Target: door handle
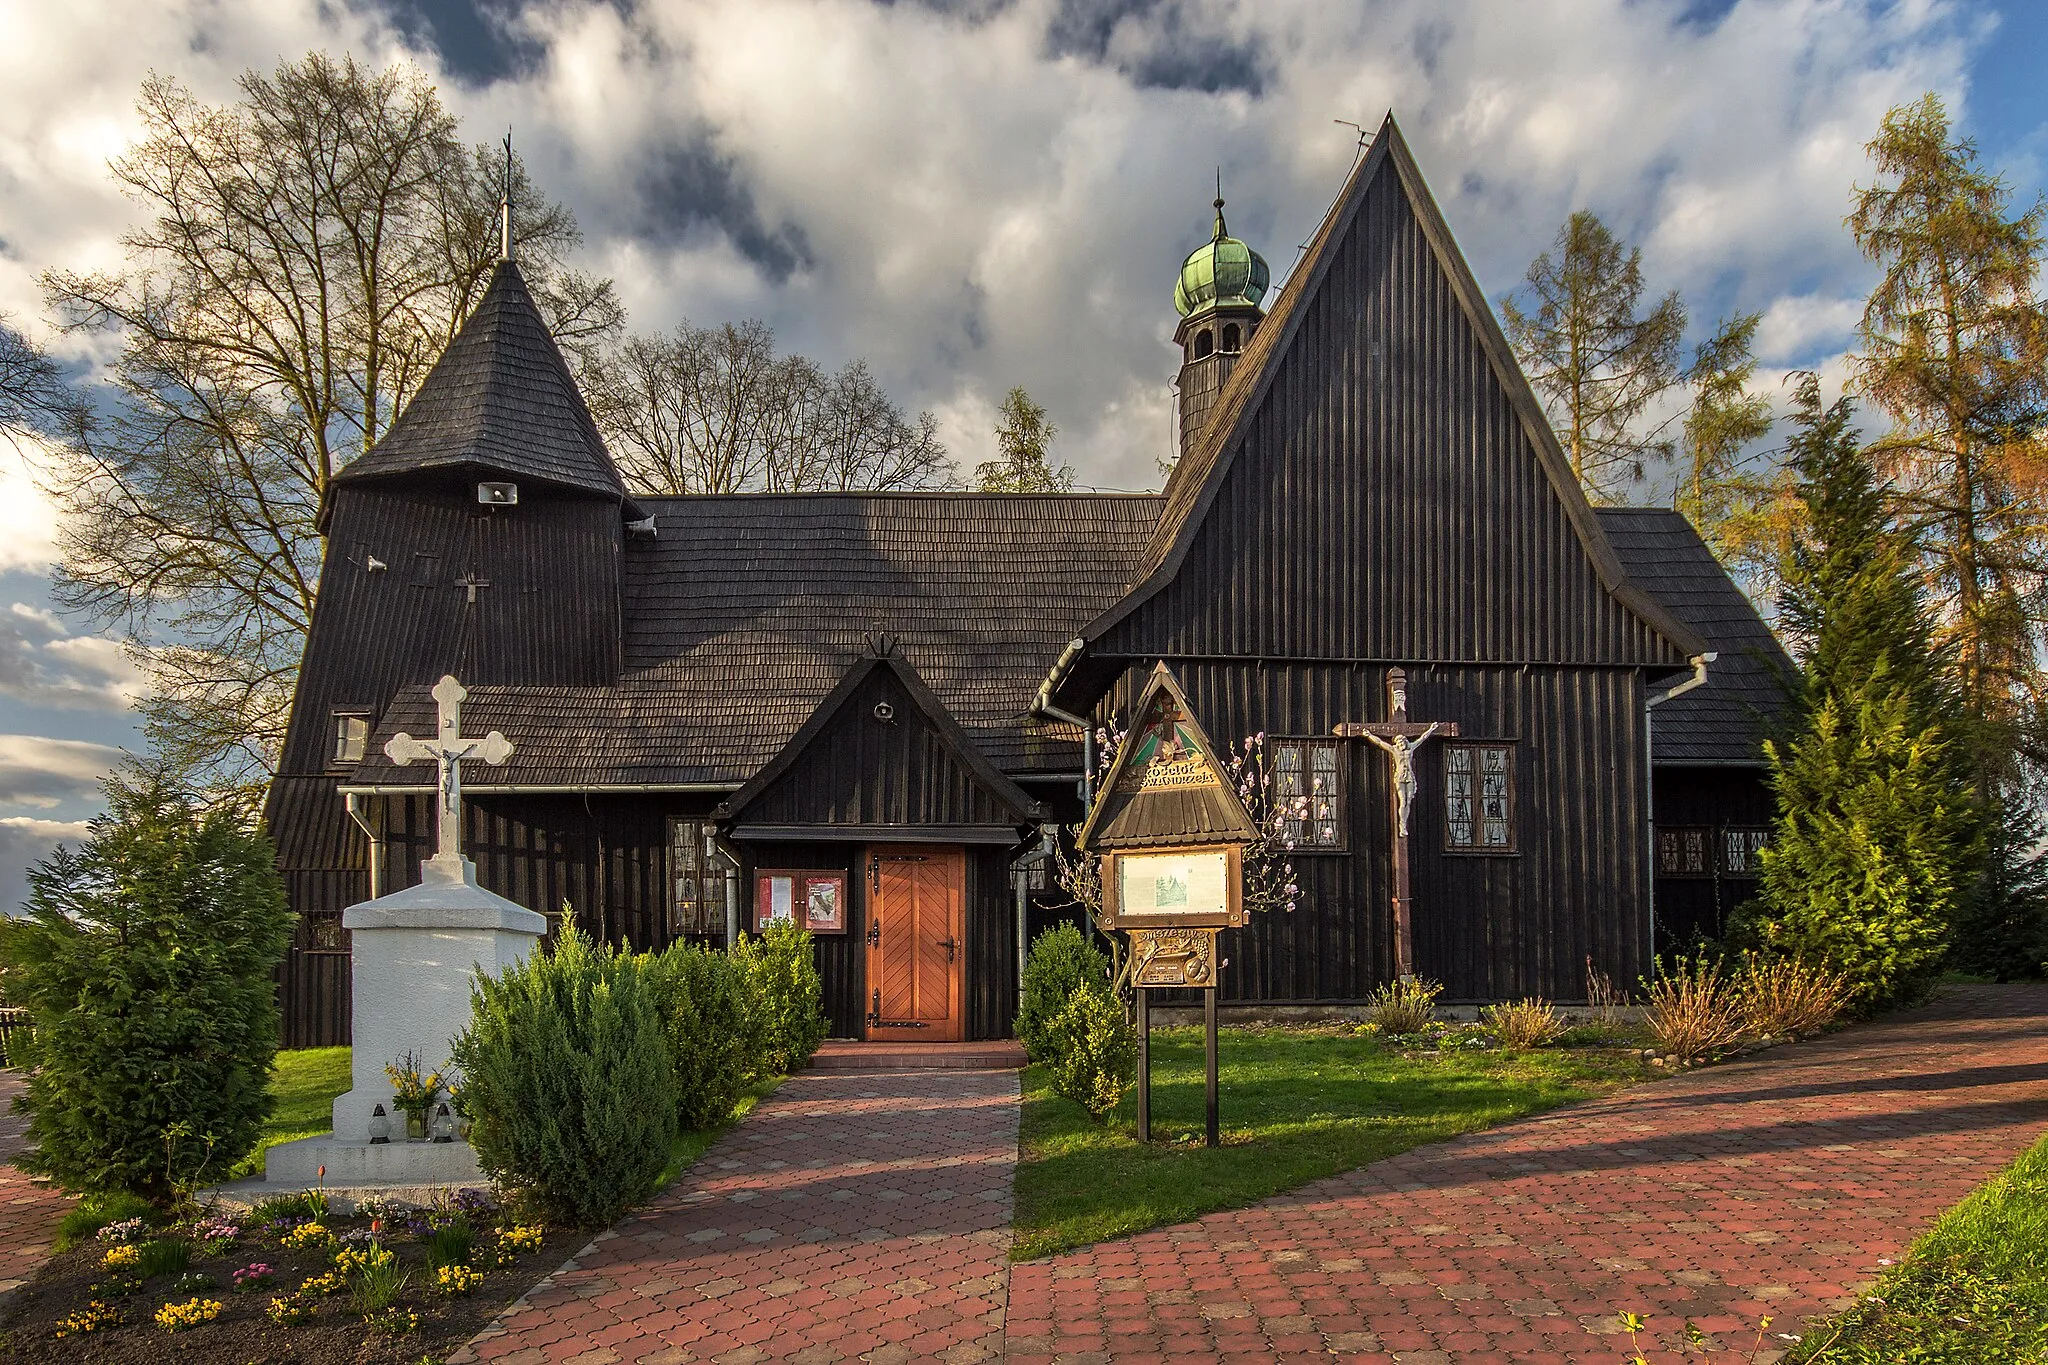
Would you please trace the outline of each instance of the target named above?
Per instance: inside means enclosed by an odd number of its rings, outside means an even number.
[[[940,941],[938,946],[942,946],[947,950],[949,963],[955,960],[956,950],[958,945],[954,939],[949,937]]]
[[[879,947],[881,939],[881,923],[879,917],[875,916],[870,918],[870,926],[866,936],[867,945],[871,948]]]

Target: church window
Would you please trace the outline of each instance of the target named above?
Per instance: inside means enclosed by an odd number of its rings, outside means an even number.
[[[726,870],[729,860],[710,842],[705,825],[695,820],[674,819],[669,822],[671,895],[670,930],[674,936],[694,935],[723,936],[726,930]]]
[[[1206,358],[1214,351],[1214,337],[1212,332],[1205,328],[1197,333],[1194,345],[1194,359]]]
[[[300,917],[299,930],[299,946],[302,953],[321,955],[337,955],[350,953],[351,947],[347,931],[338,912],[308,912]]]
[[[1446,847],[1453,851],[1508,852],[1514,851],[1515,777],[1513,746],[1504,744],[1462,743],[1444,745]]]
[[[1704,826],[1660,826],[1657,830],[1657,867],[1659,875],[1676,877],[1707,876],[1712,873],[1712,829]]]
[[[1240,350],[1240,328],[1235,324],[1229,324],[1222,329],[1221,351],[1228,353],[1233,353]]]
[[[333,714],[333,746],[331,767],[351,766],[361,762],[365,756],[370,730],[370,715],[365,710],[335,710]]]
[[[1740,877],[1755,877],[1761,875],[1761,866],[1758,855],[1768,842],[1769,830],[1761,828],[1727,827],[1722,830],[1721,850],[1722,854],[1721,871],[1726,875]]]
[[[1284,812],[1284,836],[1298,850],[1342,849],[1345,829],[1340,745],[1331,742],[1283,739],[1271,741],[1273,802]]]

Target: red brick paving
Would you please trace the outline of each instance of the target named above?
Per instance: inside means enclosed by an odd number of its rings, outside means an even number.
[[[1936,1216],[2048,1130],[2048,986],[1964,987],[1924,1010],[1402,1155],[1247,1208],[1008,1269],[1004,1265],[1016,1133],[1015,1076],[1007,1072],[814,1073],[796,1078],[715,1146],[677,1189],[606,1234],[449,1362],[599,1365],[1008,1359],[1018,1365],[1344,1358],[1411,1365],[1613,1365],[1624,1357],[1615,1315],[1642,1312],[1665,1347],[1689,1317],[1721,1348],[1747,1348],[1762,1314],[1781,1332],[1848,1302]]]
[[[775,1360],[820,1365],[839,1360],[972,1362],[1001,1354],[1003,1293],[1017,1138],[1017,1075],[1011,1070],[812,1072],[794,1077],[710,1149],[678,1186],[608,1231],[449,1360],[507,1365],[674,1365],[707,1360],[729,1365]]]
[[[0,1071],[0,1216],[0,1305],[35,1272],[48,1255],[58,1220],[72,1202],[48,1185],[36,1183],[12,1164],[13,1159],[25,1146],[26,1116],[14,1113],[13,1102],[26,1086],[20,1072]]]
[[[1288,1358],[1469,1365],[1613,1365],[1625,1355],[1613,1321],[1622,1309],[1640,1312],[1666,1344],[1690,1317],[1721,1347],[1748,1348],[1760,1315],[1795,1333],[1806,1317],[1843,1306],[1942,1211],[2048,1131],[2048,987],[1960,988],[1936,1005],[1816,1042],[1652,1083],[1597,1101],[1398,1156],[1253,1206],[1013,1268],[1006,1320],[1010,1362],[1270,1361]]]

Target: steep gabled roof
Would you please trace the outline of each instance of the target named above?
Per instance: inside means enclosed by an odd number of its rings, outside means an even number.
[[[1686,656],[1704,648],[1696,635],[1632,582],[1602,531],[1489,305],[1434,201],[1390,112],[1366,155],[1359,162],[1221,392],[1199,439],[1170,475],[1164,492],[1165,504],[1129,593],[1082,632],[1094,641],[1173,580],[1208,515],[1309,310],[1377,177],[1393,173],[1484,351],[1489,366],[1513,405],[1537,458],[1605,590]]]
[[[1762,742],[1788,710],[1783,681],[1794,675],[1795,665],[1750,600],[1733,581],[1687,519],[1674,510],[1650,508],[1602,508],[1596,514],[1633,578],[1704,639],[1718,657],[1709,665],[1706,684],[1658,706],[1653,725],[1653,761],[1661,765],[1763,766]]]
[[[745,819],[750,807],[794,769],[868,679],[879,670],[891,674],[949,754],[997,808],[1009,814],[1015,824],[1024,824],[1042,817],[1042,806],[990,762],[910,664],[893,654],[871,655],[856,662],[776,755],[714,813],[721,818]]]
[[[470,470],[626,499],[626,490],[564,360],[514,262],[499,262],[487,291],[395,422],[373,449],[344,467],[335,477],[337,482],[377,478],[434,470]]]

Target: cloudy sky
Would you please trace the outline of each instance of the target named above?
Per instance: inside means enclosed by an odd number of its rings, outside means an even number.
[[[479,142],[511,128],[530,170],[583,224],[583,266],[615,277],[636,329],[756,317],[826,364],[864,356],[906,408],[932,410],[963,467],[986,455],[994,404],[1012,384],[1026,385],[1063,429],[1058,452],[1090,487],[1150,488],[1168,440],[1172,277],[1181,256],[1206,235],[1213,174],[1221,167],[1232,226],[1286,274],[1354,159],[1355,133],[1393,108],[1483,284],[1509,290],[1570,210],[1588,206],[1641,246],[1654,288],[1683,290],[1699,332],[1737,308],[1762,311],[1763,386],[1794,366],[1837,374],[1870,275],[1841,226],[1852,185],[1869,177],[1862,150],[1887,106],[1938,90],[2023,197],[2039,192],[2048,160],[2048,113],[2037,79],[2048,52],[2048,7],[2013,0],[1126,0],[386,0],[0,0],[0,313],[45,336],[38,274],[114,263],[130,211],[104,169],[135,133],[134,93],[151,69],[228,100],[237,74],[322,48],[427,70]],[[127,710],[133,679],[117,648],[49,610],[50,520],[12,453],[0,448],[0,907],[18,899],[21,868],[95,810],[94,778],[137,735]]]

